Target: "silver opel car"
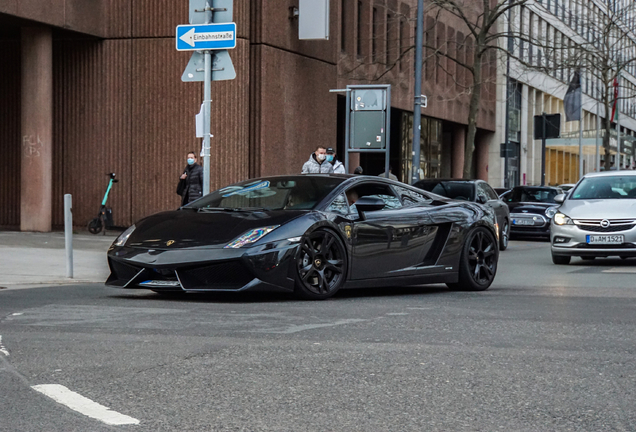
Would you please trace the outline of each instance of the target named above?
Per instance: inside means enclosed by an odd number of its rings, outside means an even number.
[[[585,260],[592,260],[597,257],[617,256],[624,258],[636,256],[636,171],[608,171],[597,173],[591,173],[584,176],[569,193],[555,197],[555,201],[562,203],[551,221],[551,251],[553,264],[568,264],[573,256],[579,256]]]

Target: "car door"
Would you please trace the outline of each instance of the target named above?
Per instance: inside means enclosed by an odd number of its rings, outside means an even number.
[[[486,200],[486,205],[493,209],[499,227],[503,227],[508,214],[509,214],[507,206],[497,195],[491,187],[485,182],[477,182],[477,196],[484,196]]]
[[[353,253],[351,275],[351,279],[365,279],[409,275],[415,272],[415,267],[421,260],[423,248],[427,241],[426,235],[430,219],[425,208],[409,205],[405,206],[392,187],[385,183],[368,182],[354,186],[358,197],[369,196],[382,199],[385,203],[385,209],[371,212],[366,212],[363,218],[358,216],[353,223],[352,242]],[[351,210],[358,212],[353,204]]]

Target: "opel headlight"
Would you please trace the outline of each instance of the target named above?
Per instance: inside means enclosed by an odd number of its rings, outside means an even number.
[[[550,207],[546,209],[545,214],[548,218],[553,218],[557,212],[557,207]]]
[[[554,220],[555,224],[560,225],[572,225],[573,223],[571,219],[566,215],[559,212],[557,212],[554,216]]]
[[[266,235],[281,225],[276,225],[274,226],[270,226],[254,229],[247,232],[224,247],[227,248],[240,248],[244,246],[255,242],[259,240]]]
[[[136,228],[134,224],[127,229],[115,240],[114,245],[115,246],[120,246],[118,247],[124,246],[127,241],[133,232]]]

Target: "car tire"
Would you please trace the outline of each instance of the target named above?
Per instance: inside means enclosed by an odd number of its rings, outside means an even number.
[[[569,264],[571,260],[571,256],[564,256],[552,254],[552,260],[554,264],[559,265],[565,265]]]
[[[497,270],[499,249],[497,240],[491,231],[483,227],[477,227],[469,232],[463,246],[459,264],[458,274],[459,278],[457,283],[447,283],[448,287],[453,290],[474,291],[482,291],[488,289],[494,280]]]
[[[508,221],[506,220],[504,223],[503,227],[502,227],[499,239],[499,250],[502,251],[506,250],[508,246],[510,233],[510,226]]]
[[[597,257],[591,256],[581,256],[580,258],[585,261],[591,261],[595,259]]]
[[[303,235],[296,259],[296,276],[295,293],[297,297],[309,300],[324,300],[334,295],[344,284],[347,274],[347,260],[346,249],[343,242],[337,234],[331,230],[322,228]]]

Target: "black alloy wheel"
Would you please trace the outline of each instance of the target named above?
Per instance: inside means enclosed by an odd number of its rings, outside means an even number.
[[[488,289],[492,283],[496,274],[498,262],[498,243],[493,233],[485,227],[477,227],[468,233],[467,237],[464,244],[460,260],[458,273],[459,279],[457,283],[448,283],[447,286],[451,289],[455,290],[482,291]]]
[[[101,218],[98,217],[93,219],[89,222],[87,227],[89,232],[92,234],[98,234],[102,231],[103,227],[103,223]]]
[[[499,241],[499,250],[502,251],[507,249],[509,241],[510,227],[509,223],[506,219],[501,230]]]
[[[344,283],[347,272],[347,266],[346,251],[343,243],[335,233],[326,229],[318,229],[304,236],[296,259],[297,270],[296,293],[299,297],[316,300],[329,298],[337,292]]]

